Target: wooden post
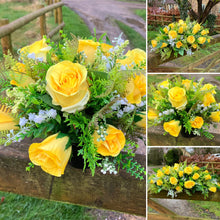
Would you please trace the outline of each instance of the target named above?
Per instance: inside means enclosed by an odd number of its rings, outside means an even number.
[[[55,23],[58,23],[58,9],[55,9],[54,12]],[[54,0],[54,3],[58,3],[58,0]]]
[[[40,31],[41,37],[42,37],[47,34],[46,31],[46,17],[44,13],[41,17],[40,15]],[[39,7],[40,9],[44,7],[45,6],[41,5]]]
[[[164,17],[162,17],[162,26],[164,26]]]
[[[8,35],[1,38],[1,42],[3,53],[4,54],[8,54],[8,50],[12,53],[13,53],[12,50],[11,35],[12,34],[8,34]],[[0,27],[5,25],[9,24],[9,19],[5,18],[6,19],[1,19],[0,22]]]
[[[57,12],[58,16],[58,24],[61,24],[63,21],[62,10],[62,6],[57,9],[58,13]],[[60,0],[57,1],[60,2]]]

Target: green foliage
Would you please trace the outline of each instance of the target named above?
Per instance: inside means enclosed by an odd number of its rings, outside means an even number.
[[[172,148],[174,149],[170,149],[164,156],[165,161],[167,165],[172,166],[176,163],[178,163],[181,155],[183,154],[181,150],[178,148]]]

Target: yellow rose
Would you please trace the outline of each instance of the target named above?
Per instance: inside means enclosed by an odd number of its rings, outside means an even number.
[[[190,120],[191,126],[194,128],[198,128],[199,129],[203,126],[204,122],[203,118],[198,116],[196,116],[194,120]]]
[[[183,173],[184,175],[183,171],[179,171],[179,177],[183,177]]]
[[[171,32],[170,30],[168,34],[170,39],[174,39],[177,38],[177,32],[173,30],[171,30]]]
[[[182,80],[182,83],[188,91],[189,87],[190,89],[190,83],[191,85],[192,80],[184,79],[186,80]],[[195,86],[196,88],[197,84],[196,82],[195,82],[193,82],[193,86]]]
[[[200,24],[196,23],[198,24],[194,25],[192,33],[195,34],[199,31],[201,27]]]
[[[167,80],[164,81],[158,84],[159,87],[163,88],[167,88],[168,90],[169,86],[169,81]]]
[[[209,44],[211,40],[209,39],[207,39],[207,41]]]
[[[149,108],[148,113],[148,118],[149,120],[153,120],[158,118],[158,113],[156,112],[157,111],[151,108]]]
[[[176,47],[179,48],[183,45],[181,42],[182,41],[178,41],[176,44]]]
[[[154,182],[151,178],[150,183],[153,184],[154,184]]]
[[[23,55],[27,55],[32,58],[41,60],[42,58],[42,61],[46,62],[46,58],[47,54],[51,48],[51,47],[46,44],[46,40],[43,38],[42,40],[34,42],[34,43],[28,46],[24,47],[20,50],[21,55],[21,59]]]
[[[187,38],[187,42],[191,44],[193,44],[195,41],[195,37],[193,36],[188,36]]]
[[[205,84],[201,89],[201,91],[210,90],[212,91],[209,91],[213,94],[216,94],[215,87],[211,84]]]
[[[101,43],[101,51],[105,54],[103,55],[109,56],[110,55],[109,52],[110,49],[114,47],[113,46],[105,43]]]
[[[192,167],[187,167],[184,169],[184,173],[188,174],[189,176],[193,171]]]
[[[198,166],[194,166],[193,169],[194,171],[198,171],[200,168]]]
[[[197,45],[196,44],[192,44],[192,46],[195,50],[197,47]]]
[[[219,123],[220,121],[220,111],[218,112],[211,112],[211,115],[210,116],[213,122],[215,122]]]
[[[215,98],[214,97],[211,93],[208,93],[204,95],[203,99],[203,103],[205,107],[210,105],[211,104],[216,102]]]
[[[180,121],[173,120],[169,122],[166,122],[163,124],[164,130],[170,134],[171,135],[175,137],[177,137],[179,135],[181,128],[180,124],[179,126],[180,122]]]
[[[59,63],[50,67],[47,72],[46,76],[46,80],[47,84],[46,89],[52,98],[52,102],[54,105],[58,105],[62,106],[62,111],[70,113],[74,113],[83,109],[88,101],[90,94],[88,89],[88,85],[86,79],[87,75],[87,71],[85,67],[77,63],[73,63],[69,61],[63,61]]]
[[[174,166],[174,170],[178,171],[179,169],[179,164],[175,163]]]
[[[117,63],[119,63],[124,66],[127,66],[129,70],[130,69],[133,69],[134,65],[135,62],[135,65],[140,65],[140,63],[144,61],[146,58],[146,52],[140,49],[136,48],[137,49],[130,50],[125,54],[126,58],[121,60],[117,60]]]
[[[186,93],[185,89],[178,87],[175,87],[171,88],[168,92],[169,100],[172,105],[172,107],[174,107],[179,110],[183,109],[186,105],[187,103]]]
[[[184,22],[181,18],[178,22],[181,26]]]
[[[14,130],[19,128],[15,125],[17,124],[14,119],[10,114],[10,109],[5,106],[2,106],[1,104],[0,111],[0,131],[13,130]]]
[[[157,177],[159,178],[164,176],[163,172],[160,170],[158,170],[157,173]]]
[[[192,178],[195,180],[196,180],[201,176],[197,173],[195,173]]]
[[[175,189],[177,190],[175,191],[181,192],[182,191],[182,187],[181,186],[177,186]]]
[[[205,180],[210,180],[212,178],[210,174],[209,174],[205,176]]]
[[[98,153],[104,156],[109,156],[116,157],[124,147],[125,143],[125,137],[122,131],[117,129],[113,126],[112,125],[108,125],[107,130],[106,129],[107,136],[105,136],[105,140],[102,140],[100,136],[96,130],[93,135],[94,140],[94,144],[96,145]]]
[[[201,35],[206,35],[207,34],[206,30],[202,30],[204,31],[201,31]]]
[[[66,166],[70,157],[72,148],[65,149],[69,139],[68,135],[61,138],[57,138],[58,134],[59,133],[57,133],[46,138],[43,142],[39,143],[34,143],[30,145],[29,150],[29,157],[33,164],[34,164],[41,167],[44,171],[52,175],[59,177],[63,174]]]
[[[21,87],[25,87],[32,83],[36,83],[35,82],[31,77],[27,75],[25,64],[21,63],[16,63],[16,64],[12,69],[13,72],[10,72],[9,77],[10,75],[11,82],[9,82],[13,85],[19,86]]]
[[[179,182],[178,181],[175,177],[171,177],[170,179],[170,183],[173,185],[175,185]]]
[[[162,43],[161,49],[162,48],[167,47],[167,43]]]
[[[205,170],[204,173],[209,173],[209,171],[207,170]]]
[[[153,48],[157,46],[157,41],[155,40],[151,40],[151,43]]]
[[[210,191],[215,193],[217,190],[217,188],[215,187],[210,187],[209,190]]]
[[[180,27],[179,28],[178,33],[182,34],[184,30],[182,26]]]
[[[157,180],[157,185],[160,186],[163,184],[162,180]]]
[[[79,43],[78,48],[78,53],[83,52],[86,56],[85,60],[86,64],[90,64],[94,63],[95,59],[98,46],[100,46],[100,43],[98,42],[96,42],[92,40],[78,40]]]
[[[132,104],[139,104],[141,101],[141,97],[145,95],[146,95],[146,76],[144,74],[140,74],[140,75],[135,74],[135,77],[130,78],[130,79],[126,86],[126,92],[125,96],[129,103]]]
[[[166,34],[168,33],[168,29],[166,27],[163,29]]]
[[[172,30],[174,28],[174,24],[172,23],[168,25]]]
[[[195,186],[195,182],[190,180],[188,182],[187,180],[184,184],[184,187],[188,189],[190,189],[194,187]]]
[[[170,169],[169,168],[165,168],[167,169],[163,172],[167,175],[171,174],[170,173]]]
[[[198,40],[199,45],[200,44],[204,44],[206,40],[206,38],[204,37],[199,37]]]

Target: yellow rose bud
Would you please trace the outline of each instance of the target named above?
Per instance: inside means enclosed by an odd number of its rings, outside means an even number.
[[[200,24],[197,23],[193,28],[193,29],[192,33],[195,34],[199,31],[201,27]]]
[[[196,180],[201,176],[197,173],[195,173],[192,178],[195,180]]]
[[[169,88],[169,81],[167,80],[164,81],[158,84],[159,87],[164,88]]]
[[[193,171],[192,167],[188,167],[190,166],[186,167],[184,170],[184,173],[188,174],[189,176]]]
[[[165,122],[163,125],[164,130],[170,134],[171,135],[175,137],[177,137],[179,135],[181,128],[180,124],[179,126],[180,122],[180,121],[173,120],[169,122]]]
[[[210,105],[211,104],[216,102],[216,101],[213,95],[211,94],[213,93],[208,93],[204,95],[203,100],[203,104],[205,107]]]
[[[184,172],[183,171],[179,171],[179,177],[183,177]]]
[[[171,32],[170,30],[168,34],[170,39],[174,39],[177,38],[177,32],[173,30],[171,30]]]
[[[0,108],[0,131],[15,130],[19,128],[15,125],[17,124],[19,123],[16,123],[14,118],[10,115],[10,109],[6,108],[8,107],[2,106]]]
[[[166,34],[168,33],[168,29],[166,27],[163,29]]]
[[[220,111],[218,112],[211,112],[211,115],[210,116],[213,122],[215,122],[219,123],[220,121]]]
[[[170,169],[168,168],[163,172],[167,175],[171,174],[170,173]]]
[[[198,40],[199,45],[200,44],[204,44],[206,40],[206,38],[204,37],[199,37]]]
[[[179,28],[178,33],[182,34],[184,30],[182,26],[180,27]]]
[[[172,23],[168,25],[172,30],[174,28],[174,24]]]
[[[94,63],[95,59],[98,46],[100,46],[100,43],[99,42],[95,42],[92,40],[78,40],[79,43],[78,48],[78,53],[83,52],[86,56],[85,60],[86,64],[90,64]]]
[[[179,48],[183,45],[179,40],[176,44],[176,47]]]
[[[117,63],[119,63],[123,66],[127,66],[129,70],[134,68],[134,62],[136,66],[137,65],[138,65],[145,60],[146,60],[146,52],[140,49],[136,48],[137,49],[130,50],[125,54],[126,58],[125,59],[117,60]]]
[[[26,68],[25,64],[21,63],[16,63],[16,64],[12,69],[13,72],[10,72],[9,76],[11,80],[11,84],[14,85],[22,87],[26,87],[30,84],[35,82],[31,77],[27,75]]]
[[[167,47],[167,43],[162,43],[161,49],[162,48]]]
[[[178,22],[180,25],[184,24],[184,22],[181,18]]]
[[[210,187],[209,190],[210,191],[214,193],[218,190],[217,189],[216,187]]]
[[[178,181],[175,177],[171,177],[170,179],[170,183],[173,185],[175,185],[179,182]]]
[[[216,94],[215,87],[211,84],[205,84],[201,89],[201,91],[212,90],[210,91],[212,94]]]
[[[202,30],[204,31],[201,31],[201,35],[206,35],[206,33],[207,35],[206,30]]]
[[[181,110],[186,107],[187,102],[186,93],[185,89],[178,87],[174,87],[172,88],[168,91],[169,101],[171,102],[172,106],[173,107],[178,108],[176,109]]]
[[[157,180],[157,182],[156,182],[158,186],[159,186],[163,185],[163,181],[161,180]]]
[[[182,84],[184,85],[187,90],[189,90],[191,82],[192,82],[192,80],[184,79],[186,80],[182,80]],[[198,83],[193,82],[193,86],[195,86],[196,88],[197,84]]]
[[[46,89],[52,98],[52,102],[54,105],[58,105],[62,106],[62,111],[70,113],[74,113],[81,110],[85,108],[85,106],[89,99],[90,93],[88,89],[88,85],[86,80],[87,76],[87,71],[85,67],[77,63],[73,63],[69,61],[64,61],[52,66],[48,70],[46,76],[46,80],[47,84]]]
[[[192,44],[192,46],[195,50],[197,47],[197,45],[196,44]]]
[[[190,180],[188,182],[187,180],[184,184],[184,187],[188,189],[190,189],[194,187],[195,186],[195,182]]]
[[[205,180],[210,180],[212,178],[210,174],[209,174],[205,176]]]
[[[127,83],[126,88],[125,96],[129,103],[132,104],[137,104],[141,103],[141,96],[142,98],[145,94],[146,96],[146,76],[144,74],[140,74],[140,75],[135,74],[135,77],[130,78],[129,82]]]
[[[46,58],[47,54],[51,48],[51,47],[46,44],[46,40],[43,38],[42,40],[34,42],[34,43],[28,46],[24,47],[20,50],[21,55],[21,59],[24,55],[27,56],[25,55],[30,55],[35,59],[41,59],[45,62],[46,62]]]
[[[151,40],[151,43],[153,48],[157,46],[157,41],[155,40]]]
[[[158,118],[158,113],[156,112],[157,111],[151,108],[149,108],[148,113],[148,118],[149,120],[153,120]]]
[[[200,168],[198,166],[194,166],[193,169],[194,171],[198,171]]]
[[[154,184],[154,182],[151,178],[150,183],[153,184]]]
[[[195,41],[195,37],[193,36],[188,36],[187,38],[187,42],[191,44],[193,44]]]
[[[211,40],[209,39],[207,39],[207,41],[209,44]]]
[[[181,192],[182,191],[182,187],[181,186],[177,186],[175,189],[177,190],[175,191]]]
[[[163,172],[160,170],[158,170],[157,173],[157,177],[159,178],[164,176]]]
[[[179,164],[175,163],[174,166],[174,170],[178,171],[179,167]]]
[[[194,128],[198,128],[199,129],[203,126],[204,122],[203,118],[198,116],[196,116],[194,120],[190,120],[191,126]]]
[[[43,142],[39,143],[34,143],[30,145],[29,150],[29,157],[33,164],[34,164],[41,167],[44,171],[52,175],[59,177],[63,174],[66,166],[70,157],[72,148],[65,149],[69,139],[68,135],[61,138],[57,138],[58,134],[59,133],[57,133],[46,138]]]
[[[207,170],[205,170],[204,173],[209,173],[209,171]]]
[[[124,147],[125,143],[125,137],[122,131],[117,129],[113,126],[112,125],[108,125],[107,130],[106,129],[107,136],[105,136],[105,140],[102,140],[100,135],[99,135],[97,131],[95,131],[93,135],[94,141],[94,143],[97,147],[97,152],[102,155],[105,156],[109,156],[116,157],[121,151]]]

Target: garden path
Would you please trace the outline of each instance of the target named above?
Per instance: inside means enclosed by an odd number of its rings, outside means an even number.
[[[63,0],[64,3],[73,10],[80,15],[80,16],[84,21],[87,25],[92,33],[95,26],[97,32],[97,36],[100,37],[103,33],[107,32],[111,41],[115,37],[119,36],[122,31],[120,29],[114,21],[114,20],[118,20],[124,23],[146,38],[146,22],[132,11],[134,9],[146,9],[146,4],[142,3],[125,2],[121,1],[113,0],[92,0],[92,4],[90,0]]]

